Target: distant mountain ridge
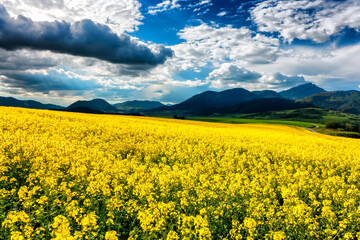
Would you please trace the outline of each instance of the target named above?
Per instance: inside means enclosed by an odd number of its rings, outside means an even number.
[[[360,114],[360,91],[350,90],[352,91],[341,91],[325,92],[316,94],[300,100],[297,102],[310,103],[314,105],[314,106],[330,110],[334,110],[346,113],[356,114]]]
[[[132,101],[128,101],[121,103],[113,104],[114,107],[123,112],[131,113],[136,112],[152,109],[161,107],[165,105],[160,102],[156,101],[138,100],[134,100]]]
[[[282,98],[260,98],[241,103],[231,106],[215,109],[209,109],[203,112],[209,114],[213,113],[230,114],[257,113],[273,111],[278,111],[294,109],[313,107],[312,103],[296,102],[291,100]]]
[[[178,104],[170,106],[166,106],[156,109],[160,111],[177,111],[181,110],[184,111],[197,112],[202,111],[209,108],[219,108],[227,106],[234,105],[239,103],[244,102],[258,98],[257,95],[245,89],[241,88],[235,88],[219,92],[211,91],[207,91],[196,95]]]
[[[300,85],[278,93],[284,98],[292,100],[297,100],[308,97],[315,94],[327,91],[319,87],[312,83],[308,83],[306,84]]]
[[[162,112],[170,114],[172,113],[187,114],[200,114],[204,113],[208,114],[212,111],[216,111],[224,113],[229,113],[242,112],[247,113],[259,111],[268,111],[287,110],[292,108],[290,107],[298,108],[302,105],[294,103],[295,100],[301,97],[306,97],[316,93],[326,91],[311,83],[306,84],[300,85],[279,93],[271,90],[255,91],[251,92],[242,88],[236,88],[218,92],[212,91],[207,91],[196,95],[182,102],[169,107],[166,106],[152,110],[159,113]],[[311,104],[303,104],[305,106],[314,106]],[[271,100],[259,100],[262,99],[273,99]],[[272,104],[278,106],[269,106]]]
[[[89,109],[106,113],[115,113],[119,112],[118,109],[113,106],[103,99],[94,99],[92,100],[87,101],[85,100],[80,100],[75,102],[67,107],[65,110],[71,110],[73,111],[77,109]]]
[[[0,106],[17,107],[27,108],[38,109],[64,109],[64,107],[58,105],[50,104],[44,104],[37,101],[31,100],[19,100],[12,97],[0,97]]]
[[[263,90],[261,91],[253,91],[251,92],[255,94],[259,97],[264,98],[283,98],[282,95],[277,92],[276,92],[272,90]]]
[[[271,90],[255,91],[251,92],[242,88],[235,88],[217,92],[215,91],[207,91],[195,95],[184,101],[174,105],[168,106],[156,101],[145,101],[139,100],[129,101],[112,105],[103,99],[96,99],[85,101],[77,101],[65,108],[61,106],[50,104],[43,104],[39,102],[31,100],[24,101],[9,97],[0,97],[0,106],[8,106],[39,109],[49,109],[75,112],[94,113],[105,113],[135,115],[166,116],[179,114],[181,115],[218,114],[254,113],[268,111],[278,111],[313,106],[329,110],[334,110],[346,113],[360,114],[360,91],[337,91],[327,92],[314,84],[306,83],[278,93]],[[304,98],[297,99],[304,96]]]

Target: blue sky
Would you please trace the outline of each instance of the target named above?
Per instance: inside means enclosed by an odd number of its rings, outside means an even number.
[[[152,1],[138,0],[0,0],[0,95],[66,105],[80,99],[104,98],[112,103],[138,99],[156,100],[166,103],[177,103],[195,94],[208,90],[218,91],[238,87],[254,90],[270,89],[279,91],[310,82],[329,90],[360,90],[360,4],[358,0],[258,0],[252,1],[230,0],[156,0]]]

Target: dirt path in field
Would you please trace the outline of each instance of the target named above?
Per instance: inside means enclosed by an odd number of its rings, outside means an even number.
[[[312,132],[317,133],[317,131],[312,128],[304,128]],[[314,124],[315,128],[315,129],[319,128],[319,126]]]
[[[305,128],[308,130],[312,132],[318,133],[316,132],[318,131],[314,131],[316,130],[309,128]]]

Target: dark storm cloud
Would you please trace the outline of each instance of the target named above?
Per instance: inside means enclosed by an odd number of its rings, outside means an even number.
[[[64,91],[87,90],[91,90],[101,87],[92,80],[82,80],[75,77],[70,76],[66,73],[61,71],[53,70],[49,70],[46,74],[42,73],[15,73],[11,72],[7,73],[2,73],[1,84],[7,88],[18,89],[22,89],[28,92],[39,92],[47,94],[51,91]]]
[[[1,49],[0,50],[0,74],[5,71],[13,70],[14,71],[22,71],[32,69],[44,69],[57,66],[60,62],[56,59],[48,57],[39,58],[36,54],[32,54],[16,51],[12,51],[12,52]]]
[[[123,64],[156,65],[164,63],[168,57],[172,57],[173,53],[171,49],[166,48],[162,45],[158,45],[155,49],[151,49],[147,46],[133,39],[127,34],[115,35],[107,25],[97,24],[90,20],[84,20],[71,24],[63,21],[47,22],[35,22],[30,19],[23,16],[18,16],[18,18],[11,18],[4,7],[0,5],[0,48],[8,50],[26,49],[45,50],[79,56],[95,58],[113,63]]]

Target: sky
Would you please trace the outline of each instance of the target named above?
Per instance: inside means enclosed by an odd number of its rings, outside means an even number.
[[[329,91],[338,90],[360,90],[360,0],[258,0],[250,1],[236,0],[0,0],[0,96],[10,96],[20,99],[31,99],[66,106],[77,100],[88,100],[101,97],[113,104],[130,100],[153,100],[165,103],[178,103],[196,94],[209,90],[218,91],[239,87],[251,90],[271,90],[280,91],[302,84],[311,82]]]

